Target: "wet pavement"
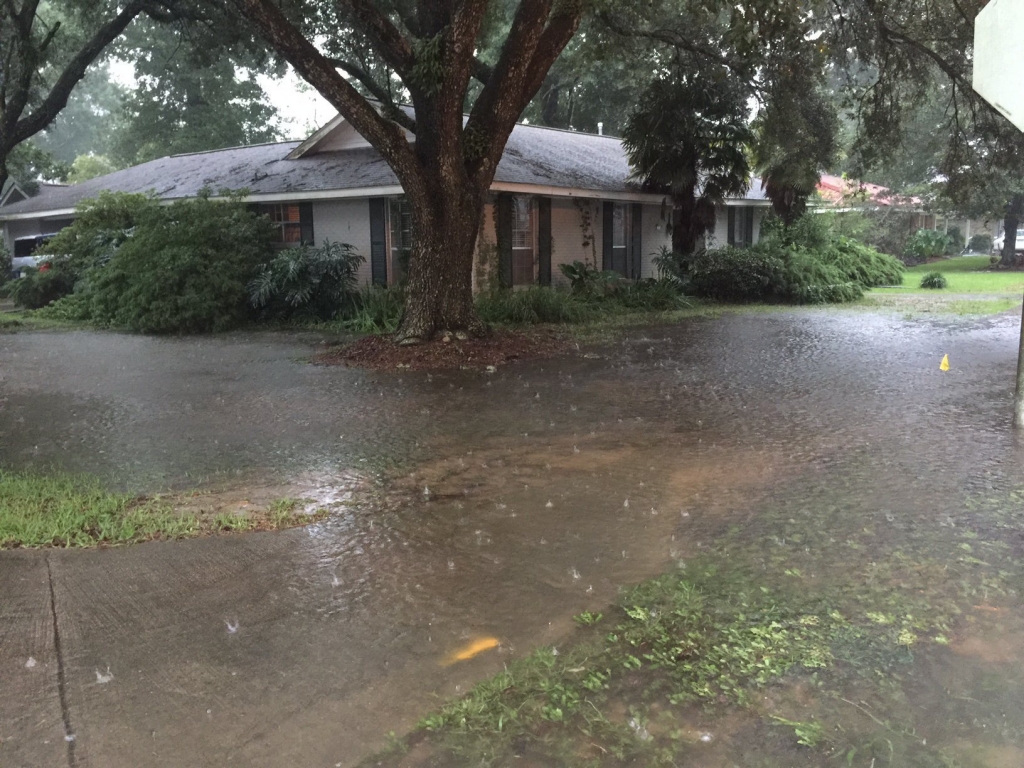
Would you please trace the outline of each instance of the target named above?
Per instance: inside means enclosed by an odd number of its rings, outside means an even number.
[[[862,489],[847,511],[868,521],[882,508],[896,520],[957,513],[971,490],[1024,488],[1024,450],[1009,428],[1018,318],[905,320],[883,312],[814,310],[730,315],[630,331],[622,340],[555,360],[513,364],[494,373],[382,374],[307,365],[313,339],[273,333],[179,340],[84,332],[0,334],[0,459],[5,467],[91,472],[132,490],[235,484],[315,474],[325,487],[355,471],[379,483],[377,495],[306,529],[91,551],[0,552],[0,766],[351,766],[412,726],[421,715],[536,646],[561,642],[579,611],[602,609],[621,590],[704,548],[734,524],[754,526],[766,505],[808,509],[840,503],[837,487]],[[467,661],[449,664],[453,650],[488,636],[502,644]],[[997,667],[1022,660],[1012,644],[988,642],[983,648]],[[958,670],[937,662],[933,677],[949,685]],[[1005,707],[1024,713],[1024,691],[1013,689]],[[953,370],[939,372],[942,355],[949,354]]]

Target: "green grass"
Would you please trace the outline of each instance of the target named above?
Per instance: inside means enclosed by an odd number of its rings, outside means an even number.
[[[930,516],[909,520],[894,538],[887,509],[852,516],[844,504],[823,507],[783,506],[761,510],[755,532],[737,525],[696,558],[666,575],[643,582],[602,613],[590,612],[576,616],[577,630],[557,649],[541,648],[423,719],[405,743],[440,765],[509,765],[522,756],[529,765],[687,765],[694,756],[693,719],[710,720],[736,712],[781,734],[750,746],[764,757],[757,765],[961,765],[946,745],[923,742],[916,730],[927,715],[908,706],[908,693],[916,684],[912,666],[919,657],[943,653],[974,606],[1013,599],[1024,582],[1024,567],[1001,538],[1024,527],[1024,494],[970,498],[955,529],[936,526]],[[404,749],[397,745],[363,765],[398,766]],[[855,481],[843,488],[829,480],[831,499],[864,492]],[[1003,718],[996,703],[979,702],[972,717]]]
[[[0,472],[0,548],[53,546],[76,547],[133,542],[156,538],[178,538],[198,533],[200,523],[196,517],[175,515],[170,506],[153,500],[139,500],[129,495],[108,492],[96,479],[67,475],[39,476],[26,473]]]
[[[928,264],[919,265],[908,269],[904,276],[902,287],[873,289],[871,294],[939,294],[943,293],[960,294],[976,293],[981,294],[1024,294],[1024,272],[999,271],[990,269],[990,258],[986,256],[967,256],[953,258]],[[946,276],[949,286],[941,291],[919,287],[921,279],[930,272],[940,272]]]
[[[147,498],[109,491],[95,478],[80,475],[56,474],[46,476],[25,472],[0,471],[0,548],[85,547],[136,543],[156,539],[179,539],[220,532],[268,530],[306,524],[318,519],[318,515],[306,515],[297,511],[299,501],[291,499],[276,500],[266,511],[257,510],[243,514],[223,512],[215,515],[199,515],[179,510],[173,497]]]
[[[26,330],[41,330],[76,327],[76,324],[37,316],[34,312],[20,311],[0,311],[0,333],[7,332],[14,332]]]

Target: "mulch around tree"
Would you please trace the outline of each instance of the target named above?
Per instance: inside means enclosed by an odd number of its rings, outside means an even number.
[[[373,335],[362,338],[350,344],[330,348],[313,356],[313,363],[325,365],[342,365],[380,371],[410,370],[415,371],[429,371],[459,369],[487,370],[515,360],[534,359],[556,356],[570,348],[570,341],[566,336],[555,331],[538,329],[525,332],[509,331],[496,331],[485,337],[460,340],[452,336],[441,337],[426,343],[408,346],[399,346],[388,336]]]

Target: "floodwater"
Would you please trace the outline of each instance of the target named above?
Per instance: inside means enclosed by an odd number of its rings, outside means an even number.
[[[1009,426],[1018,325],[1015,317],[907,320],[882,312],[811,310],[730,315],[629,331],[623,339],[553,360],[512,364],[496,372],[376,373],[306,364],[317,339],[280,333],[169,340],[91,332],[0,334],[0,463],[9,468],[58,469],[99,474],[115,486],[142,491],[230,486],[314,477],[324,495],[360,474],[374,489],[310,528],[96,551],[0,554],[0,705],[0,764],[26,766],[355,765],[431,710],[535,647],[563,643],[578,612],[605,608],[623,589],[742,534],[747,543],[778,539],[778,525],[821,512],[853,530],[878,531],[878,552],[809,537],[803,545],[825,579],[844,568],[967,523],[974,501],[1007,498],[1024,486],[1024,448]],[[1024,766],[1024,618],[1013,589],[1005,589],[952,628],[950,646],[918,654],[903,703],[901,733],[918,732],[937,762],[904,762],[912,765]],[[707,746],[700,765],[791,765],[757,746],[766,727],[747,724]],[[1007,512],[988,532],[1016,556],[1024,544],[1019,517]],[[453,664],[458,649],[477,641],[482,652]],[[938,370],[943,354],[950,355],[951,372]],[[58,643],[47,620],[57,617]]]

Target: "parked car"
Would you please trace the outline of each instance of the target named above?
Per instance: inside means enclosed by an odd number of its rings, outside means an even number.
[[[12,273],[14,277],[21,277],[26,268],[35,268],[47,259],[47,255],[40,253],[41,247],[46,245],[55,234],[50,234],[25,237],[15,239],[12,257]]]
[[[1015,249],[1015,253],[1024,253],[1024,229],[1018,229],[1016,234]],[[1002,253],[1005,241],[1005,233],[995,238],[993,242],[993,253],[998,254]]]

